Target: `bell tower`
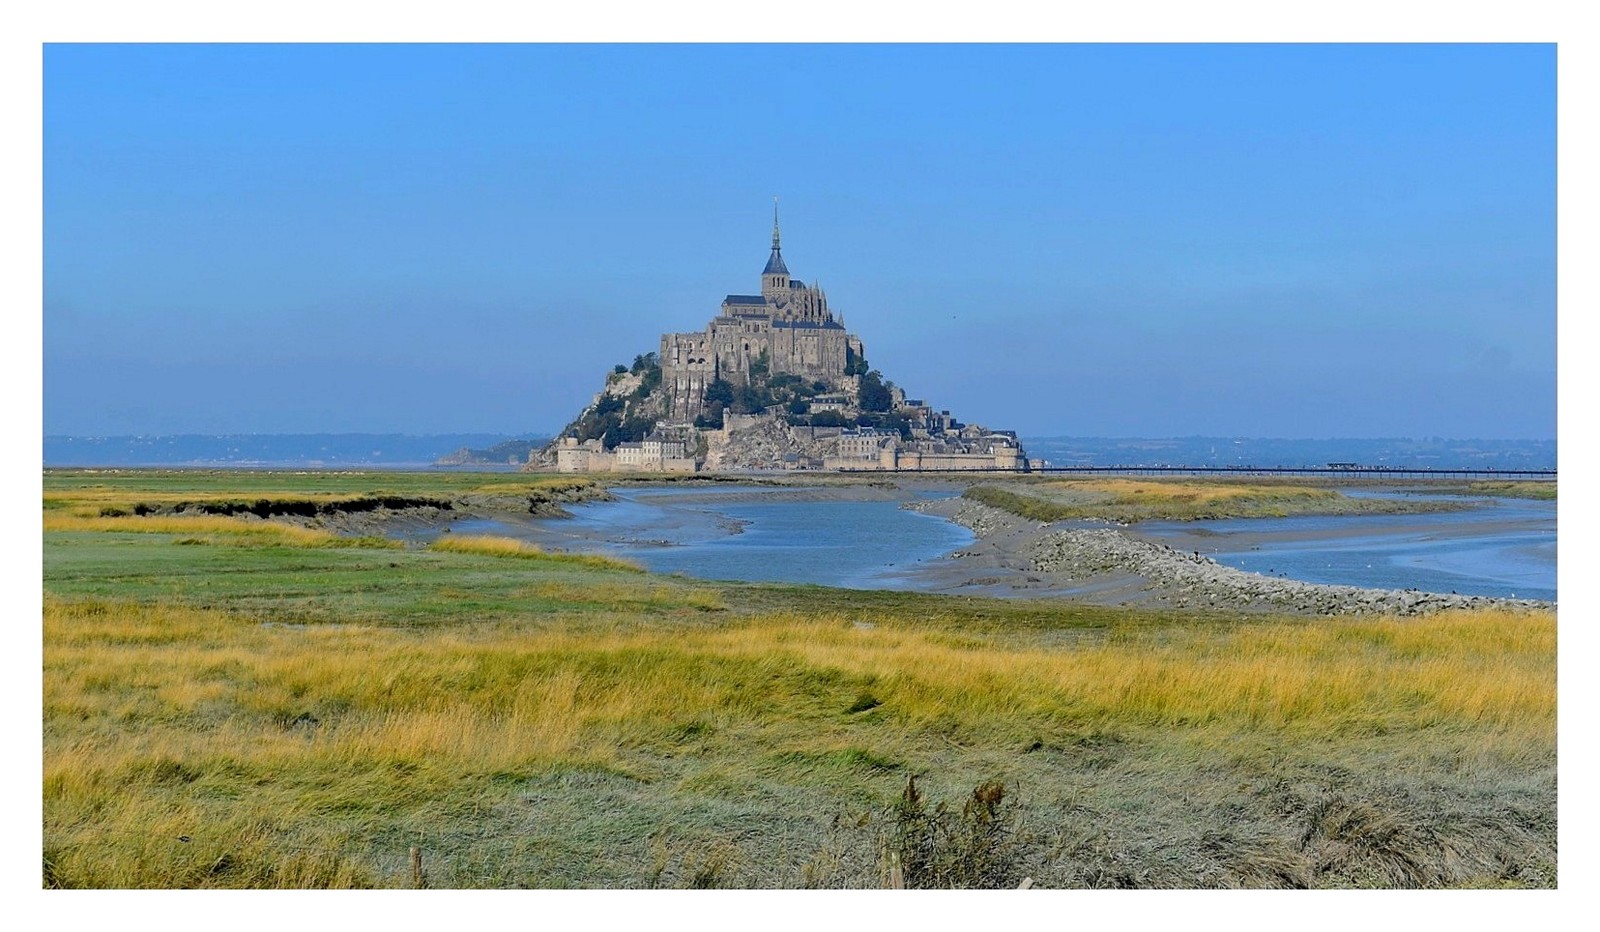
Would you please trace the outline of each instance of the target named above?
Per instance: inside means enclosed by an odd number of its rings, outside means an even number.
[[[778,216],[777,196],[774,196],[774,222],[770,255],[762,274],[762,293],[771,308],[787,302],[790,283],[789,272],[781,255],[780,234]]]

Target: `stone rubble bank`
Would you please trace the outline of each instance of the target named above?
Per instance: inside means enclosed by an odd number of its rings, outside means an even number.
[[[1115,575],[1142,577],[1150,602],[1177,608],[1277,611],[1304,614],[1358,614],[1415,615],[1450,609],[1496,607],[1548,610],[1550,602],[1318,584],[1267,576],[1226,566],[1198,553],[1178,551],[1166,545],[1138,539],[1114,527],[1057,530],[970,500],[964,500],[945,516],[971,529],[981,539],[979,544],[954,556],[998,558],[1008,569],[1043,573],[1074,582]],[[1022,538],[1016,546],[984,548],[998,537]],[[935,502],[912,506],[931,511]]]

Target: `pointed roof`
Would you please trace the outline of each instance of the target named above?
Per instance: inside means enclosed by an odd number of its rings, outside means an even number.
[[[774,196],[774,222],[771,253],[762,274],[766,275],[773,274],[781,274],[787,276],[789,272],[781,256],[780,235],[777,204],[777,196]]]

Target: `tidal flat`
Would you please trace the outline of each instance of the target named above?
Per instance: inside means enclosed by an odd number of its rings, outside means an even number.
[[[47,472],[44,484],[43,885],[62,887],[397,887],[418,883],[409,852],[418,848],[424,885],[460,887],[872,887],[887,886],[1192,887],[1554,887],[1556,862],[1555,611],[1504,606],[1410,617],[1334,617],[698,580],[647,573],[626,563],[479,539],[438,546],[373,534],[383,510],[269,517],[176,507],[190,502],[346,502],[403,495],[472,505],[532,512],[606,494],[585,480],[505,474]]]

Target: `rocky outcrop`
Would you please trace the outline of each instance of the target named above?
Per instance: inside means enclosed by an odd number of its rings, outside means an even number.
[[[790,467],[792,457],[819,461],[832,452],[826,445],[818,441],[798,439],[784,421],[776,417],[762,416],[749,426],[728,431],[725,437],[718,433],[712,433],[704,469],[710,471],[778,470]]]

